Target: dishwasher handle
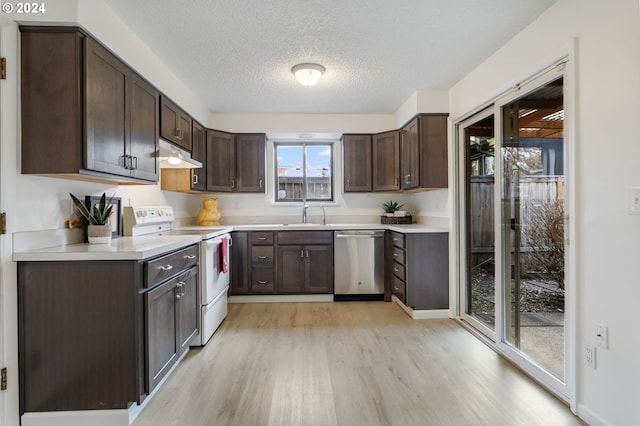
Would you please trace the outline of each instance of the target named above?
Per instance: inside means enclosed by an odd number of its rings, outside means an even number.
[[[374,231],[372,232],[339,232],[335,234],[335,238],[383,238],[384,234],[384,231]]]

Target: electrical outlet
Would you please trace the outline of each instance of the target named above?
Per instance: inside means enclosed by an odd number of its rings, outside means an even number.
[[[592,345],[586,344],[584,348],[584,358],[587,365],[594,369],[596,368],[595,365],[595,349]]]
[[[604,325],[596,323],[594,325],[595,345],[604,349],[608,349],[608,328]]]

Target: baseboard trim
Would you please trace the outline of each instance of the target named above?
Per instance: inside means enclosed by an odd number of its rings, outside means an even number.
[[[413,319],[447,319],[451,318],[451,313],[449,309],[423,310],[415,310],[407,306],[394,295],[392,295],[392,300],[396,303]]]
[[[301,294],[303,295],[261,295],[231,296],[227,299],[229,304],[244,303],[281,303],[304,302],[333,302],[333,294],[311,294],[307,295]]]
[[[596,414],[593,411],[583,404],[578,404],[577,413],[578,417],[583,420],[591,426],[610,426],[614,424],[606,421]]]

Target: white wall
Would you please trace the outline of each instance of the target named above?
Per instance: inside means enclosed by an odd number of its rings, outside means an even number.
[[[597,0],[561,0],[450,90],[451,117],[460,117],[552,62],[563,47],[577,41],[577,67],[575,196],[576,214],[571,219],[575,228],[576,262],[577,332],[577,398],[578,414],[592,424],[630,425],[640,423],[640,407],[637,389],[640,377],[636,354],[640,348],[637,325],[634,319],[640,293],[639,278],[640,230],[640,216],[629,216],[626,211],[626,189],[631,186],[640,186],[640,147],[636,123],[640,114],[640,18],[637,0],[616,0],[605,2]],[[597,369],[588,369],[582,360],[582,348],[585,342],[592,342],[593,325],[597,322],[609,326],[609,350],[597,350]]]

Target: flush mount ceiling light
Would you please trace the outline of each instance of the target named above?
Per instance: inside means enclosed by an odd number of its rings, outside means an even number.
[[[318,64],[308,63],[299,64],[292,67],[291,71],[295,76],[299,83],[304,86],[314,86],[319,80],[322,75],[325,71],[324,67]]]

